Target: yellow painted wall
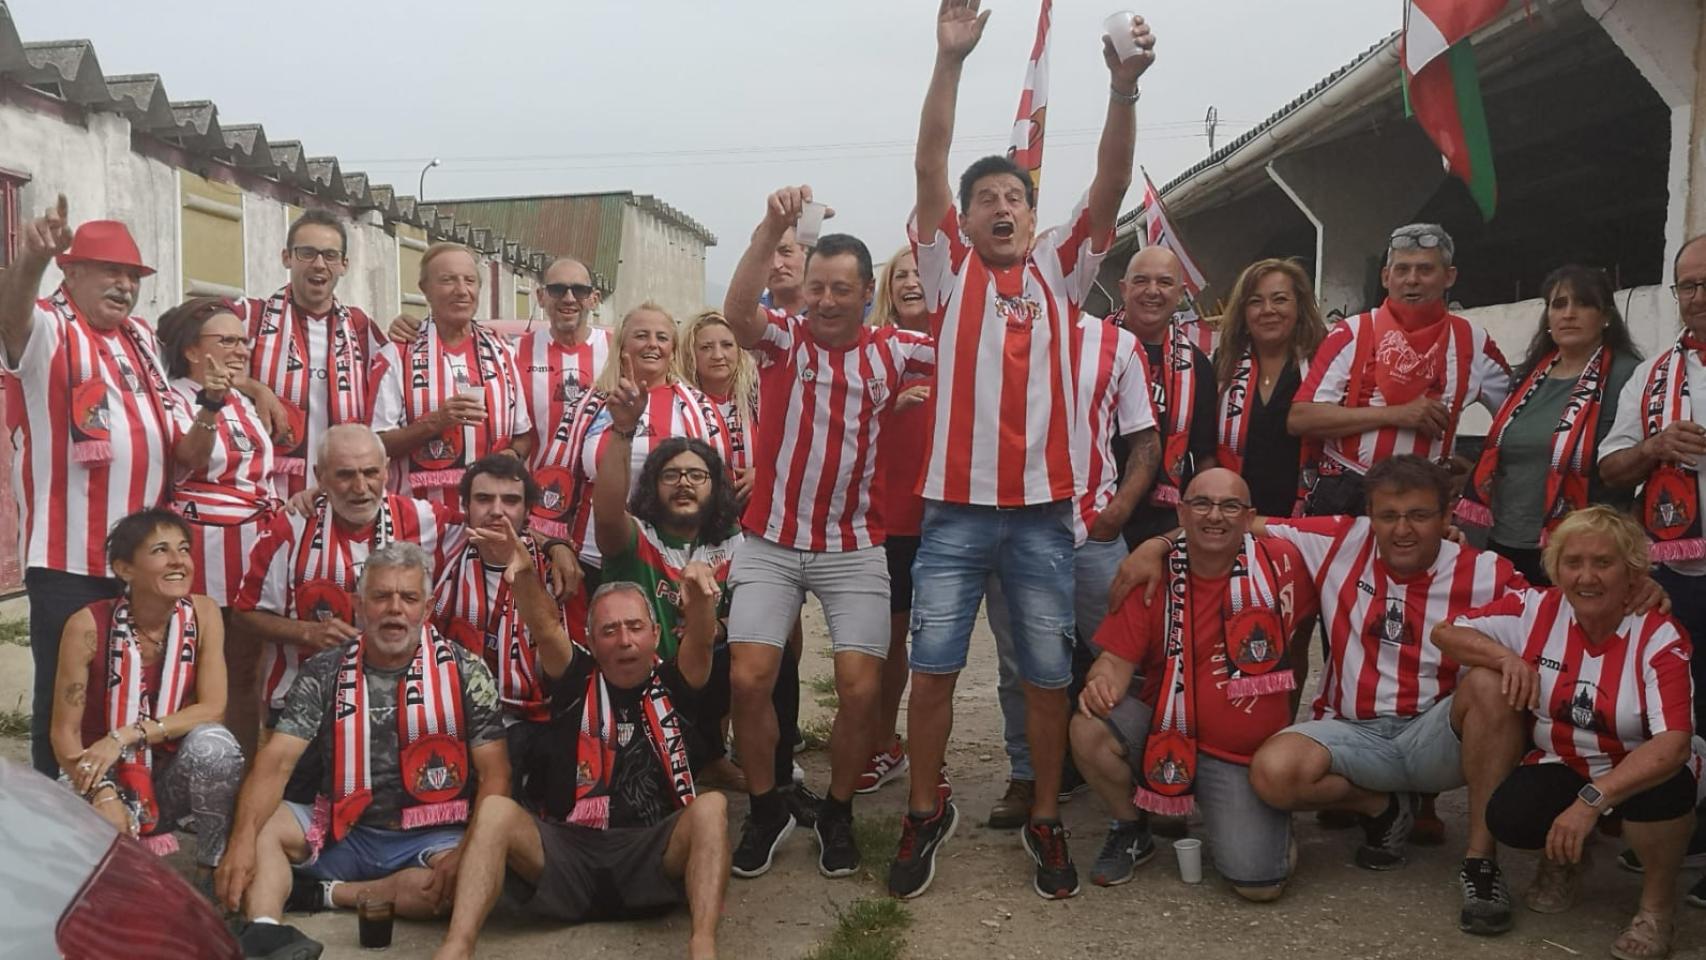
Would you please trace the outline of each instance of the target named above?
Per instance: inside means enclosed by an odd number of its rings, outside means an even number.
[[[426,306],[420,302],[419,277],[422,250],[411,246],[410,242],[423,245],[428,243],[426,232],[414,226],[398,223],[395,228],[398,241],[398,282],[402,313],[417,318],[424,318],[428,312]]]
[[[515,319],[526,319],[531,316],[534,298],[531,293],[517,292],[515,296]]]
[[[236,187],[208,180],[186,170],[179,170],[180,200],[183,207],[181,227],[183,281],[186,294],[197,281],[241,290],[245,286],[244,239],[242,216],[242,191]],[[218,205],[221,210],[197,209],[197,199]]]

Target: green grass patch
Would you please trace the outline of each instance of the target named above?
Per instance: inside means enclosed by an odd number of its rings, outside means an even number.
[[[0,643],[27,646],[29,641],[29,625],[27,619],[14,619],[12,620],[0,620]]]
[[[806,751],[825,749],[829,744],[833,723],[833,718],[815,718],[810,720],[805,720],[800,723],[800,733]]]
[[[822,942],[807,955],[807,960],[896,960],[901,957],[905,943],[903,933],[913,920],[910,912],[900,901],[887,897],[857,900],[837,912],[837,926],[828,939]]]
[[[854,827],[855,839],[861,853],[862,867],[861,872],[864,877],[880,885],[886,890],[888,872],[898,848],[901,829],[900,817],[891,814],[856,816]]]
[[[0,737],[27,737],[30,733],[31,723],[29,714],[21,711],[11,710],[0,711]]]
[[[812,676],[805,682],[814,693],[820,695],[836,693],[836,683],[833,674]]]

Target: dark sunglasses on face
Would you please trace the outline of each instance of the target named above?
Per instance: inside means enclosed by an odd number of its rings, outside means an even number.
[[[593,294],[595,288],[586,284],[551,283],[545,285],[544,289],[552,299],[562,299],[565,295],[572,294],[575,300],[585,300]]]

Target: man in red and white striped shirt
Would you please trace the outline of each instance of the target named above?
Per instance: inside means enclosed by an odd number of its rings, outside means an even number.
[[[281,259],[289,274],[289,283],[268,298],[243,298],[232,302],[233,311],[247,326],[251,349],[250,374],[279,398],[291,427],[291,437],[276,444],[275,485],[280,496],[286,498],[307,488],[320,438],[331,425],[368,422],[370,418],[368,374],[373,360],[384,345],[383,333],[363,310],[342,304],[335,296],[335,287],[347,268],[347,228],[336,216],[321,210],[307,210],[290,225]]]
[[[772,695],[792,626],[808,590],[823,603],[834,653],[839,704],[831,741],[831,784],[816,818],[821,873],[833,877],[851,875],[859,866],[851,806],[856,782],[874,748],[880,708],[880,674],[889,646],[887,607],[889,581],[880,508],[871,495],[882,420],[908,381],[930,376],[936,364],[931,338],[893,326],[865,326],[864,310],[875,288],[872,261],[866,245],[845,233],[823,236],[806,261],[803,316],[759,305],[764,276],[774,250],[812,195],[808,186],[779,190],[768,199],[766,214],[733,276],[724,306],[734,336],[759,362],[761,418],[753,460],[758,472],[742,524],[747,535],[735,552],[728,579],[733,595],[729,624],[733,715],[751,797],[751,812],[732,866],[736,876],[756,877],[768,869],[775,851],[795,822],[776,786],[773,756],[778,730]]]
[[[23,227],[23,248],[16,263],[0,275],[0,342],[4,371],[14,382],[6,421],[17,450],[13,492],[22,512],[20,528],[34,667],[31,745],[33,765],[49,777],[58,773],[47,731],[60,639],[67,620],[84,605],[118,594],[117,583],[108,578],[103,546],[110,524],[129,514],[162,504],[171,475],[172,420],[178,399],[167,385],[153,329],[131,314],[142,278],[152,274],[123,222],[103,220],[85,222],[72,237],[64,195],[54,209]],[[56,256],[64,280],[51,296],[37,300],[44,271]]]
[[[543,280],[535,289],[535,295],[549,325],[547,329],[533,330],[518,339],[515,350],[523,394],[536,436],[529,466],[538,473],[550,437],[587,391],[591,390],[610,353],[611,331],[590,325],[595,290],[586,266],[573,258],[560,258],[547,267]]]
[[[962,64],[980,40],[988,12],[979,14],[976,0],[943,0],[938,13],[936,59],[922,112],[915,162],[917,202],[909,230],[939,352],[930,445],[922,488],[926,503],[914,581],[913,672],[908,724],[910,789],[899,852],[889,876],[890,893],[903,898],[922,894],[934,875],[936,851],[957,823],[957,810],[936,788],[952,722],[952,695],[989,576],[996,575],[1015,601],[1012,619],[1027,703],[1027,728],[1037,790],[1023,840],[1037,867],[1034,888],[1042,897],[1070,897],[1080,889],[1059,819],[1057,795],[1065,756],[1074,594],[1071,513],[1086,479],[1074,433],[1085,428],[1075,393],[1075,330],[1081,308],[1107,250],[1133,165],[1138,79],[1154,60],[1152,31],[1141,17],[1131,19],[1130,56],[1122,60],[1110,38],[1101,38],[1111,84],[1094,179],[1064,224],[1036,235],[1035,186],[1027,173],[1005,157],[985,157],[961,175],[957,210],[948,167]]]
[[[1445,297],[1456,278],[1453,240],[1441,226],[1421,223],[1399,227],[1391,236],[1381,277],[1388,296],[1377,309],[1341,321],[1322,342],[1292,405],[1287,427],[1295,435],[1325,442],[1319,477],[1304,506],[1307,515],[1354,515],[1364,510],[1363,477],[1371,466],[1399,454],[1413,454],[1442,463],[1452,456],[1459,417],[1470,403],[1479,402],[1496,411],[1511,389],[1509,365],[1483,327],[1448,312]]]

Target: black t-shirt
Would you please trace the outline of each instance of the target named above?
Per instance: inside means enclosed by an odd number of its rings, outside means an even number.
[[[1288,432],[1286,423],[1294,395],[1300,386],[1301,378],[1296,361],[1289,361],[1278,377],[1268,401],[1262,402],[1258,383],[1252,385],[1247,414],[1249,418],[1242,474],[1251,490],[1252,501],[1260,517],[1289,517],[1295,501],[1299,479],[1299,462],[1302,440]]]
[[[1194,387],[1195,398],[1187,455],[1181,478],[1181,488],[1189,483],[1201,462],[1214,456],[1217,446],[1218,397],[1214,367],[1208,357],[1193,345]],[[1158,507],[1149,502],[1150,490],[1146,490],[1127,522],[1125,533],[1129,544],[1177,527],[1176,512],[1172,507]],[[1123,481],[1130,448],[1130,436],[1114,436],[1112,446],[1119,479]],[[1141,343],[1147,355],[1149,369],[1156,369],[1162,361],[1162,344]],[[1168,420],[1157,407],[1158,435],[1164,447],[1168,434]],[[1157,384],[1151,383],[1152,394],[1160,389]],[[1158,470],[1157,481],[1162,478]]]
[[[668,817],[676,808],[669,776],[653,743],[641,700],[644,686],[627,690],[610,687],[612,707],[616,720],[617,747],[610,788],[610,827],[636,827],[653,825]],[[552,684],[550,734],[534,754],[529,785],[537,794],[531,798],[550,819],[562,821],[573,811],[579,743],[579,731],[590,675],[596,666],[592,657],[577,647],[573,660],[560,678]],[[687,735],[698,716],[703,688],[691,687],[672,657],[655,668]]]

